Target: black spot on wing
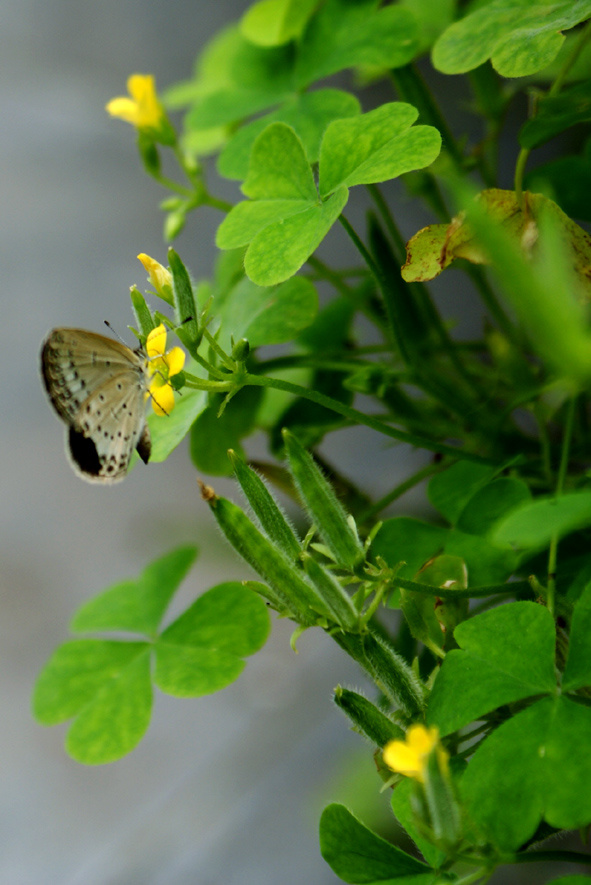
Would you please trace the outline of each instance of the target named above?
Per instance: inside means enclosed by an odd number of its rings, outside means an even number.
[[[151,441],[150,432],[148,424],[145,424],[140,437],[136,445],[136,449],[143,462],[147,464],[149,460],[151,452]]]
[[[98,477],[100,472],[101,464],[96,447],[93,440],[71,426],[70,425],[68,438],[71,455],[73,460],[82,473],[86,474],[91,477]]]

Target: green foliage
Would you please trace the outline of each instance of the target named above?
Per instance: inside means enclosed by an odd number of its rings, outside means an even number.
[[[137,580],[130,580],[114,586],[83,605],[71,622],[74,633],[121,632],[138,635],[136,639],[116,640],[87,638],[71,640],[58,648],[38,678],[34,696],[34,714],[41,723],[49,725],[75,718],[67,736],[66,748],[72,757],[87,764],[101,764],[119,759],[133,749],[145,734],[150,720],[153,694],[152,683],[166,693],[179,697],[198,696],[218,691],[236,680],[244,666],[244,658],[256,652],[265,642],[269,629],[268,615],[262,602],[238,583],[219,584],[202,595],[186,611],[159,633],[160,625],[171,599],[196,557],[195,547],[177,549],[149,565]]]
[[[179,697],[196,697],[230,685],[267,637],[269,609],[294,623],[293,648],[303,629],[319,628],[357,663],[374,691],[338,686],[333,698],[346,723],[369,743],[396,818],[425,858],[424,864],[366,828],[344,806],[330,805],[321,817],[321,854],[339,877],[349,883],[482,884],[503,863],[581,859],[576,853],[529,850],[553,832],[591,826],[591,553],[591,276],[591,237],[572,218],[591,220],[590,90],[591,0],[453,2],[354,0],[260,0],[203,48],[190,79],[167,90],[166,106],[187,109],[181,129],[154,143],[154,128],[137,126],[140,158],[149,174],[167,189],[165,233],[171,238],[204,206],[223,214],[215,242],[222,251],[211,278],[195,282],[177,251],[168,253],[173,286],[163,289],[164,316],[134,286],[132,304],[141,340],[160,322],[175,330],[191,358],[172,378],[176,402],[169,415],[149,416],[153,461],[162,461],[187,437],[193,467],[209,476],[235,475],[248,504],[246,511],[202,481],[202,495],[229,543],[261,580],[219,584],[200,596],[170,624],[162,623],[173,595],[195,558],[194,548],[179,548],[82,606],[71,625],[77,637],[59,647],[38,678],[34,714],[46,725],[73,719],[65,744],[72,757],[91,765],[120,758],[137,744],[149,726],[153,687]],[[365,435],[356,459],[371,462],[378,437],[424,449],[431,456],[408,478],[384,469],[374,498],[371,484],[344,474],[333,464],[332,433],[361,429]],[[457,333],[444,296],[433,297],[428,284],[452,265],[458,312],[481,298],[484,320],[467,335]],[[240,182],[243,198],[233,205],[215,195],[199,157],[216,153],[219,175]],[[534,149],[568,130],[568,150],[524,175]],[[352,245],[341,267],[324,251],[324,240],[337,220]],[[466,135],[452,105],[457,83],[444,75],[464,73],[462,100],[480,120]],[[419,200],[434,217],[405,243],[397,222],[408,228],[408,200]],[[402,496],[426,480],[430,509],[410,516]],[[295,531],[273,489],[299,501],[304,531]],[[497,187],[508,144],[511,163],[519,150],[513,190]],[[171,147],[183,184],[162,175],[161,154]],[[362,197],[372,202],[364,224],[345,215]],[[529,109],[518,133],[507,131],[518,107]],[[250,437],[257,433],[257,461],[250,463]],[[566,876],[556,883],[590,881],[588,876]],[[381,79],[380,91],[359,86]]]
[[[498,73],[506,77],[521,77],[534,74],[549,65],[558,53],[565,38],[560,32],[573,27],[591,15],[591,3],[586,0],[579,0],[573,3],[568,0],[547,3],[542,6],[525,3],[520,0],[493,0],[452,25],[441,35],[433,49],[433,65],[443,73],[454,74],[470,71],[489,59]]]
[[[323,857],[340,878],[349,883],[387,883],[394,882],[398,885],[434,885],[435,877],[429,867],[389,843],[364,826],[343,805],[331,804],[324,810],[320,823],[320,844]]]

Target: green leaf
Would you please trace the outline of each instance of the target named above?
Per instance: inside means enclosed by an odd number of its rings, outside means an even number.
[[[256,201],[247,201],[239,203],[232,208],[217,230],[216,239],[216,245],[221,249],[234,249],[246,245],[267,228],[277,223],[281,225],[292,216],[305,212],[310,208],[310,202],[303,200],[271,199]]]
[[[234,123],[269,107],[280,103],[293,94],[293,53],[290,47],[275,47],[269,48],[256,46],[240,34],[237,26],[232,26],[214,37],[198,59],[195,79],[177,88],[177,95],[172,97],[176,106],[190,102],[194,105],[185,117],[185,126],[188,132],[206,130]]]
[[[514,716],[492,733],[475,753],[462,779],[462,793],[473,818],[503,850],[514,850],[533,835],[543,817],[551,826],[561,829],[575,829],[588,825],[591,815],[591,756],[584,750],[591,739],[591,710],[564,697],[544,699]]]
[[[292,129],[283,123],[277,122],[268,126],[256,139],[251,154],[248,174],[242,190],[253,200],[237,204],[218,228],[216,243],[220,248],[227,249],[250,243],[245,256],[245,270],[251,281],[262,286],[270,286],[283,282],[295,274],[320,243],[346,204],[348,191],[343,187],[324,202],[319,201],[311,169],[301,141]]]
[[[455,19],[457,0],[401,0],[400,5],[406,7],[414,16],[419,28],[420,55],[431,46],[439,35]]]
[[[573,27],[591,16],[591,0],[563,0],[532,5],[519,0],[494,0],[457,21],[444,31],[433,47],[432,60],[435,68],[447,74],[463,73],[477,67],[490,58],[495,69],[504,77],[519,77],[533,74],[545,67],[555,58],[565,38],[560,32]]]
[[[150,430],[152,445],[150,463],[158,463],[166,460],[171,453],[180,443],[184,439],[195,420],[207,405],[207,396],[205,391],[184,388],[182,392],[177,393],[175,399],[175,407],[169,415],[159,416],[152,411],[147,420]]]
[[[141,740],[149,726],[152,704],[152,690],[150,674],[150,655],[148,649],[123,671],[103,685],[89,705],[82,709],[70,728],[66,740],[66,751],[77,761],[86,764],[103,764],[117,760],[131,751]]]
[[[283,123],[271,123],[257,138],[252,147],[247,178],[242,186],[242,191],[249,197],[256,200],[273,199],[298,200],[313,202],[317,201],[317,193],[313,175],[301,141],[292,128]]]
[[[204,695],[218,691],[237,679],[245,665],[243,658],[250,656],[262,647],[269,633],[270,621],[266,605],[260,598],[237,581],[217,585],[202,595],[175,621],[163,632],[155,646],[156,658],[155,683],[164,692],[179,697]]]
[[[575,604],[572,617],[569,641],[568,659],[563,676],[562,687],[564,691],[572,691],[591,685],[591,582],[586,587]]]
[[[435,128],[430,126],[411,126],[418,116],[418,111],[410,105],[402,102],[392,102],[362,115],[334,121],[329,125],[321,142],[319,168],[320,194],[326,196],[343,186],[377,183],[396,177],[404,173],[430,165],[438,155],[441,147],[441,136]]]
[[[371,553],[373,561],[378,556],[382,557],[390,567],[394,567],[402,561],[406,564],[397,572],[401,577],[412,579],[423,565],[442,549],[448,534],[447,529],[409,517],[394,517],[383,522],[371,545]]]
[[[428,496],[430,503],[454,526],[472,497],[492,480],[497,472],[496,468],[462,461],[458,461],[446,470],[432,477],[428,485]]]
[[[228,297],[219,315],[221,324],[220,346],[228,348],[232,337],[235,341],[245,337],[252,347],[285,343],[292,340],[304,329],[311,325],[315,318],[318,310],[318,295],[314,284],[304,277],[295,277],[278,286],[268,288],[257,286],[245,277],[236,285]]]
[[[212,403],[197,419],[191,429],[190,444],[190,454],[193,464],[204,473],[215,476],[229,476],[233,472],[231,463],[228,457],[228,449],[234,449],[238,454],[242,452],[241,440],[252,432],[256,423],[258,409],[263,397],[262,389],[252,386],[241,389],[229,402],[221,415],[217,414],[223,398],[219,396],[212,397]]]
[[[34,716],[43,724],[52,725],[77,716],[68,735],[66,746],[69,753],[78,761],[88,764],[98,764],[112,761],[126,754],[138,743],[148,727],[152,700],[149,666],[149,644],[141,642],[120,642],[101,640],[73,640],[58,647],[38,677],[33,696]]]
[[[245,269],[251,280],[259,285],[268,286],[282,282],[295,274],[320,244],[345,207],[348,197],[348,190],[342,187],[324,202],[311,206],[301,213],[270,225],[256,235],[248,248],[245,259]]]
[[[247,174],[250,155],[253,144],[260,133],[272,122],[282,122],[291,127],[301,140],[307,157],[310,163],[317,163],[319,156],[321,139],[328,124],[336,119],[354,116],[360,113],[360,105],[358,99],[349,93],[334,89],[321,89],[291,97],[282,104],[280,108],[240,128],[230,140],[218,158],[218,172],[227,178],[244,179]]]
[[[432,690],[427,711],[427,721],[438,726],[443,736],[452,732],[502,705],[532,696],[556,691],[554,664],[555,630],[552,617],[546,608],[529,602],[516,602],[500,606],[462,623],[455,629],[454,636],[461,649],[450,651],[446,656]]]
[[[395,882],[399,885],[426,885],[434,880],[434,872],[426,865],[397,848],[371,831],[362,824],[343,806],[335,803],[325,807],[320,820],[320,845],[322,856],[337,876],[349,883],[386,883]]]
[[[481,488],[472,496],[462,511],[457,522],[457,528],[470,534],[481,535],[486,535],[492,525],[514,508],[526,502],[530,502],[532,497],[528,485],[520,479],[509,477],[500,477]]]
[[[446,857],[445,853],[434,846],[421,834],[417,826],[417,818],[412,808],[411,801],[411,794],[418,788],[416,783],[412,778],[404,777],[393,789],[391,801],[392,809],[397,820],[415,843],[427,862],[434,867],[438,868],[442,864]]]
[[[241,30],[243,35],[254,44],[262,46],[274,46],[281,45],[299,37],[318,3],[318,0],[260,0],[247,10],[241,21]]]
[[[443,549],[445,553],[461,557],[465,561],[468,572],[468,587],[483,586],[504,582],[515,570],[519,561],[517,554],[509,548],[495,546],[486,539],[476,535],[471,535],[455,530],[450,530],[445,541]]]
[[[591,81],[586,80],[554,96],[543,97],[538,103],[536,115],[525,123],[522,127],[519,134],[519,142],[522,147],[532,149],[539,146],[565,130],[579,123],[591,121]]]
[[[555,536],[559,538],[591,524],[591,491],[567,493],[559,497],[541,497],[529,503],[521,504],[497,523],[491,531],[490,538],[495,544],[510,544],[519,549],[536,550],[544,548]]]
[[[391,6],[378,10],[376,0],[328,0],[311,21],[301,41],[296,66],[296,76],[298,87],[305,87],[314,81],[349,67],[365,65],[381,68],[395,68],[407,64],[413,59],[418,48],[418,30],[414,16],[408,10],[398,6]]]
[[[118,583],[82,605],[71,621],[71,630],[76,633],[106,631],[127,631],[150,636],[154,635],[174,594],[196,559],[197,549],[193,546],[178,548],[151,563],[137,578]]]

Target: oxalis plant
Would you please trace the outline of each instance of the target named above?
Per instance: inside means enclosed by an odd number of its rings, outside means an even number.
[[[192,77],[159,96],[151,75],[133,74],[128,97],[112,99],[106,110],[134,126],[145,170],[167,189],[165,238],[173,241],[192,213],[207,205],[221,212],[215,245],[221,250],[213,278],[195,283],[178,253],[169,248],[167,266],[142,254],[160,313],[135,286],[130,293],[139,337],[152,370],[151,461],[163,461],[186,436],[204,499],[227,540],[259,577],[213,586],[171,623],[166,608],[197,556],[195,547],[177,548],[83,605],[71,621],[75,637],[58,648],[40,675],[33,698],[36,717],[47,725],[73,719],[66,741],[67,753],[85,765],[112,762],[134,749],[148,728],[154,687],[177,697],[195,697],[220,690],[235,680],[268,635],[270,614],[293,621],[293,646],[304,629],[322,629],[356,662],[374,688],[366,694],[338,685],[333,701],[376,759],[376,788],[390,797],[394,815],[418,848],[412,856],[374,833],[341,804],[327,806],[320,820],[320,848],[327,863],[345,883],[484,883],[500,864],[587,860],[587,854],[542,843],[565,830],[578,830],[584,844],[591,821],[591,413],[590,238],[571,217],[591,222],[591,79],[591,1],[486,0],[472,4],[425,0],[386,5],[373,0],[261,0],[202,49]],[[376,443],[401,442],[431,452],[429,464],[374,500],[330,467],[330,434],[358,424],[373,429]],[[483,324],[474,340],[456,340],[425,284],[453,264],[465,298],[482,299]],[[432,214],[434,221],[405,244],[395,220],[404,207],[388,201],[379,185],[396,177]],[[516,158],[513,189],[497,188],[497,168],[506,110],[525,95],[529,111],[508,154]],[[437,101],[460,90],[479,125],[476,142],[450,130]],[[425,480],[434,520],[387,516],[387,506]],[[348,267],[328,266],[315,252],[336,223],[342,225],[351,242]],[[304,538],[295,531],[275,498],[274,485],[295,496],[309,523]],[[276,460],[250,465],[242,440],[263,429]],[[215,195],[212,172],[239,182],[244,199],[232,206]],[[216,494],[213,476],[234,473],[248,508]],[[347,202],[365,187],[373,207],[355,228],[347,218]],[[573,127],[549,161],[536,163],[536,149]],[[389,100],[370,108],[362,85],[379,80]],[[171,329],[188,355],[167,357],[162,338]],[[343,71],[358,85],[357,94],[331,85],[330,76]],[[591,875],[574,875],[553,882],[591,882]],[[316,283],[330,293],[319,310]],[[187,109],[177,128],[168,113]]]

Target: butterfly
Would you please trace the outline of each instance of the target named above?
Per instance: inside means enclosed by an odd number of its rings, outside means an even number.
[[[67,443],[74,470],[86,480],[108,484],[121,480],[126,474],[133,451],[137,450],[144,463],[148,462],[151,450],[149,427],[146,422],[145,403],[150,381],[149,359],[143,350],[134,350],[119,342],[99,334],[79,329],[58,328],[51,331],[43,343],[41,354],[42,377],[51,402],[57,413],[67,426]]]

